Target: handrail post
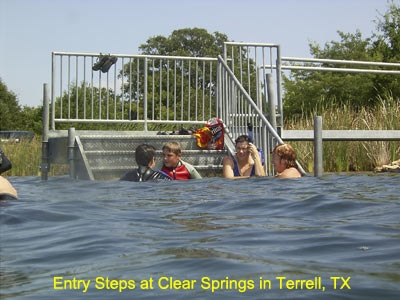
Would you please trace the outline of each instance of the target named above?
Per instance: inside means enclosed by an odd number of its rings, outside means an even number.
[[[71,178],[75,178],[76,177],[75,160],[75,128],[69,128],[68,131],[68,155],[69,171],[69,175]]]
[[[323,159],[322,132],[322,117],[320,116],[315,116],[314,119],[314,176],[317,177],[321,177],[323,172]]]
[[[56,57],[54,51],[52,54],[52,73],[51,92],[51,130],[55,130],[55,89],[56,73],[55,75],[56,69]]]
[[[148,91],[147,90],[148,69],[148,61],[146,57],[144,60],[144,94],[143,98],[144,104],[144,131],[146,131],[148,130],[147,109],[148,111],[147,95]]]
[[[273,74],[270,73],[266,74],[266,82],[267,88],[269,116],[269,121],[272,126],[276,131],[277,127],[276,120],[275,101],[273,83],[272,75]]]
[[[276,73],[277,71],[276,77],[277,75],[277,104],[279,116],[280,122],[279,120],[278,129],[278,133],[280,134],[281,129],[283,129],[283,111],[282,90],[282,64],[280,46],[278,45],[276,46],[277,52],[277,58],[276,62],[277,68]]]
[[[49,99],[48,86],[45,82],[45,84],[43,84],[43,116],[42,143],[42,162],[40,166],[41,176],[41,180],[48,180],[49,164],[49,147],[48,143],[49,125]]]

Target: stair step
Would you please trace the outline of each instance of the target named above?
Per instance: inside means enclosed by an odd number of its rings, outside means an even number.
[[[164,144],[170,141],[175,141],[180,143],[182,149],[189,150],[195,150],[199,149],[197,146],[197,141],[196,137],[188,135],[179,136],[177,135],[171,135],[163,136],[165,135],[137,136],[127,136],[123,135],[119,136],[95,136],[97,135],[90,136],[87,135],[79,137],[83,146],[86,151],[101,149],[108,150],[133,150],[139,145],[145,143],[154,146],[157,150],[161,150]]]
[[[91,168],[105,167],[110,166],[119,165],[131,167],[136,167],[135,155],[135,151],[85,151],[87,159]],[[215,165],[222,165],[223,158],[226,154],[226,150],[184,150],[182,159],[187,162],[197,167],[199,165],[206,165],[210,166]],[[162,161],[162,156],[161,151],[158,151],[157,156],[156,155],[158,161]]]

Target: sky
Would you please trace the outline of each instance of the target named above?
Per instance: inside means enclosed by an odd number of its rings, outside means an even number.
[[[388,10],[388,0],[152,0],[148,1],[140,0],[0,0],[0,78],[10,91],[16,95],[20,105],[36,107],[42,104],[44,82],[51,84],[51,55],[52,51],[124,54],[139,54],[138,48],[151,37],[159,35],[167,37],[175,30],[185,28],[204,28],[210,33],[219,32],[227,35],[229,40],[239,42],[269,43],[280,44],[282,56],[303,57],[310,57],[309,42],[315,42],[323,46],[328,42],[340,40],[337,30],[347,33],[354,33],[359,29],[363,38],[370,37],[376,30],[375,20]],[[400,0],[395,0],[396,5]]]

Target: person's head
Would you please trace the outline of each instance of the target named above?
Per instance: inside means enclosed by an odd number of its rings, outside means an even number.
[[[272,162],[277,172],[281,172],[286,169],[288,168],[295,167],[296,169],[296,156],[295,151],[290,145],[286,144],[282,144],[275,146],[272,152]]]
[[[137,147],[135,151],[135,157],[137,164],[143,166],[154,167],[156,156],[156,151],[154,147],[150,145],[146,144],[142,144],[138,146]]]
[[[0,174],[9,170],[12,168],[12,165],[8,158],[5,155],[0,146]]]
[[[177,166],[178,163],[182,156],[180,144],[176,142],[168,142],[163,146],[162,151],[163,149],[163,155],[164,165],[169,168],[173,168]]]
[[[235,144],[236,156],[240,159],[247,159],[249,156],[249,146],[250,140],[249,136],[245,135],[241,135],[235,140]]]

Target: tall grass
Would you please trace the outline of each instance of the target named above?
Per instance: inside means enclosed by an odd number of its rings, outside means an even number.
[[[378,98],[378,105],[373,109],[368,109],[364,108],[360,110],[353,109],[350,105],[337,106],[333,105],[325,108],[319,112],[315,112],[309,115],[303,114],[302,119],[290,120],[285,120],[285,129],[305,130],[309,130],[313,129],[313,118],[316,114],[322,116],[324,130],[400,130],[400,99],[395,99],[389,94]],[[323,144],[323,159],[324,163],[323,167],[325,172],[362,171],[371,171],[374,167],[386,164],[400,157],[400,141],[325,141]],[[313,172],[313,142],[294,142],[292,144],[296,148],[298,159],[302,166],[310,172]]]
[[[41,151],[42,147],[41,140],[41,136],[36,136],[32,141],[26,140],[21,140],[19,143],[13,142],[2,143],[2,149],[12,164],[12,169],[2,174],[8,176],[40,176],[40,167],[42,154]],[[52,164],[49,173],[50,176],[59,175],[63,175],[67,173],[68,169],[66,165],[58,164]]]

